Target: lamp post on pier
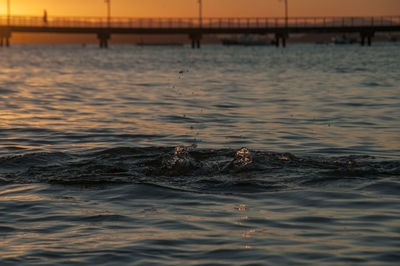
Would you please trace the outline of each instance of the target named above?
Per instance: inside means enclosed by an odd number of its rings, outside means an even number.
[[[11,14],[10,9],[10,0],[7,0],[7,24],[9,28],[10,24],[10,12]]]
[[[288,0],[285,0],[285,27],[287,31],[288,28]]]
[[[197,0],[199,5],[199,14],[198,29],[194,29],[194,31],[188,35],[191,40],[192,42],[192,48],[200,48],[200,43],[202,36],[202,0]]]
[[[108,41],[110,38],[111,34],[110,30],[102,30],[103,31],[101,31],[97,33],[99,41],[100,48],[108,48]],[[105,2],[107,5],[107,27],[110,29],[111,27],[111,0],[105,0]]]
[[[5,46],[8,47],[10,46],[10,40],[9,40],[11,36],[10,25],[11,27],[11,15],[10,0],[7,0],[7,27],[3,30],[0,33],[0,47],[2,47],[4,45],[3,40],[5,40]]]
[[[198,0],[199,6],[199,28],[202,28],[202,0]]]
[[[285,27],[287,30],[288,26],[288,0],[278,0],[282,2],[283,1],[284,1],[285,9]]]
[[[284,1],[285,7],[285,16],[284,21],[285,19],[284,27],[284,31],[283,29],[280,33],[276,33],[276,38],[275,42],[277,47],[279,46],[279,41],[281,38],[282,42],[282,46],[285,47],[286,45],[286,39],[287,39],[289,35],[288,20],[289,17],[288,12],[288,0],[281,0],[279,1]]]
[[[111,27],[111,0],[105,0],[105,2],[107,5],[107,21],[108,27]]]

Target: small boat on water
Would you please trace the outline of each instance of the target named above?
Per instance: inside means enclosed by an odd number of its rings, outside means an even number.
[[[263,46],[272,45],[272,43],[270,40],[266,39],[259,39],[252,37],[248,35],[244,35],[237,38],[225,38],[221,39],[221,43],[224,45],[229,46],[233,45],[250,46]]]
[[[336,45],[351,44],[353,44],[357,42],[357,39],[355,38],[350,38],[344,35],[342,36],[336,36],[332,38],[332,42]]]

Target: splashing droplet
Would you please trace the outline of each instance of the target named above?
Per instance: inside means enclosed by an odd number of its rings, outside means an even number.
[[[244,166],[252,162],[252,154],[248,148],[242,147],[244,148],[242,148],[236,152],[235,157],[235,161],[233,162],[237,165],[241,165]]]

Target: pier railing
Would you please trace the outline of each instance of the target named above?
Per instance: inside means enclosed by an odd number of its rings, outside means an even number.
[[[112,18],[109,22],[106,18],[96,17],[50,17],[46,18],[35,16],[14,16],[8,17],[4,15],[0,17],[0,26],[27,27],[51,27],[74,28],[175,28],[208,28],[212,29],[227,28],[281,28],[287,26],[291,28],[330,27],[358,27],[373,26],[377,27],[382,26],[400,26],[400,16],[362,17],[291,17],[287,19],[280,17],[267,17],[235,18],[203,18],[200,26],[199,18]]]

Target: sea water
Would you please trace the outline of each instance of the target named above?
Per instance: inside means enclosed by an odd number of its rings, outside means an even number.
[[[100,49],[96,46],[61,45],[14,45],[0,50],[0,265],[83,265],[382,265],[399,264],[400,255],[400,45],[395,43],[374,43],[372,47],[303,44],[291,45],[285,49],[272,47],[228,47],[205,45],[200,49],[185,47],[145,47],[112,45],[109,49]]]

